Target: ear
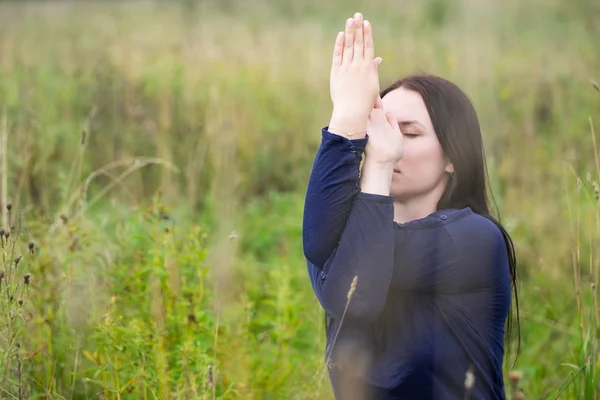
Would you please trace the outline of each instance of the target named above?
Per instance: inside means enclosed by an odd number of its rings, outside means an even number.
[[[449,161],[451,160],[447,160],[446,165],[445,172],[450,173],[450,174],[454,173],[454,167],[452,162]]]

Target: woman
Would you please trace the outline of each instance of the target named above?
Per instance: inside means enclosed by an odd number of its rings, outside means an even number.
[[[315,159],[306,194],[303,228],[303,246],[314,291],[327,316],[327,364],[336,399],[505,399],[502,365],[505,353],[504,342],[510,339],[511,285],[514,290],[518,317],[518,303],[515,284],[516,263],[511,239],[502,226],[490,214],[486,192],[486,169],[479,123],[471,102],[459,88],[444,79],[428,75],[411,76],[397,81],[379,94],[377,67],[381,59],[374,59],[372,26],[357,13],[335,40],[331,72],[331,94],[334,107],[329,125],[322,129],[322,142]]]

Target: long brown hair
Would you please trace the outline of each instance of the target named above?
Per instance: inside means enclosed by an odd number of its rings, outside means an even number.
[[[520,349],[520,325],[517,280],[517,265],[513,242],[510,236],[499,220],[494,217],[490,211],[492,199],[497,216],[498,212],[496,203],[489,189],[489,180],[480,126],[474,106],[466,94],[455,84],[438,76],[426,74],[415,74],[398,80],[381,91],[382,98],[388,93],[401,87],[416,92],[421,95],[430,117],[437,137],[446,157],[454,164],[454,177],[448,180],[448,185],[438,203],[437,209],[470,207],[474,212],[487,218],[494,222],[502,232],[507,246],[509,265],[514,302],[509,312],[506,329],[505,343],[509,351],[515,336],[517,340],[516,362]],[[513,322],[516,322],[516,334],[513,329]],[[513,305],[516,315],[513,314]]]

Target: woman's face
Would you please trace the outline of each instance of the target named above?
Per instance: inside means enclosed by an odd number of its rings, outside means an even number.
[[[396,200],[403,201],[426,196],[432,192],[437,192],[441,196],[447,182],[449,172],[453,172],[453,166],[446,159],[433,127],[428,112],[421,96],[416,92],[402,88],[398,88],[386,94],[382,99],[384,111],[393,115],[399,124],[404,137],[404,150],[402,159],[397,163],[394,170],[391,188],[391,193]]]

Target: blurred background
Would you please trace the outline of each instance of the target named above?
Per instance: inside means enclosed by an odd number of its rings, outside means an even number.
[[[328,378],[322,373],[325,336],[321,310],[310,285],[302,252],[301,231],[304,192],[322,128],[330,118],[329,74],[333,42],[345,19],[360,10],[373,26],[382,87],[404,75],[424,71],[455,81],[474,101],[482,126],[493,188],[502,219],[514,239],[519,265],[522,346],[516,365],[506,361],[506,378],[529,399],[598,399],[598,265],[600,230],[598,207],[600,163],[596,135],[600,122],[600,1],[594,0],[369,0],[188,0],[184,1],[0,1],[0,203],[3,213],[1,246],[4,268],[0,275],[0,391],[5,398],[134,399],[332,399]]]

